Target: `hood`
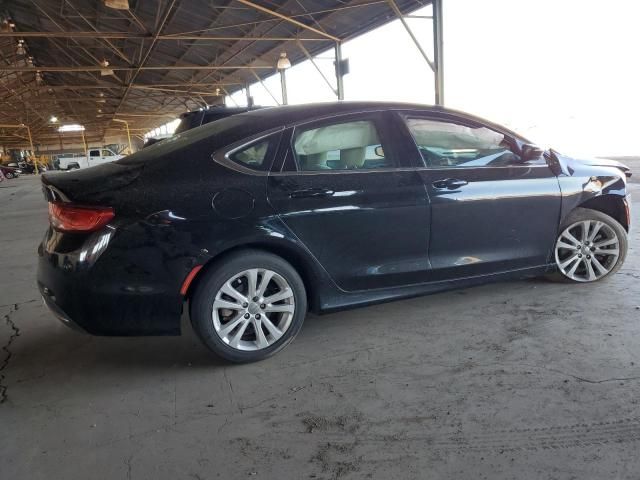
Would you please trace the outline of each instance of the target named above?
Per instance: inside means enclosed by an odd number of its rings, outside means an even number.
[[[609,159],[599,158],[576,159],[576,158],[566,156],[561,154],[554,150],[549,150],[552,160],[558,163],[564,173],[568,174],[572,173],[566,170],[568,169],[575,170],[575,167],[580,165],[594,167],[612,167],[621,171],[628,178],[632,176],[632,171],[628,166],[618,161]]]
[[[631,169],[626,165],[621,162],[614,160],[602,158],[595,158],[593,159],[579,159],[575,161],[577,161],[590,166],[596,166],[613,167],[618,169],[622,171],[627,177],[631,177],[632,173]]]

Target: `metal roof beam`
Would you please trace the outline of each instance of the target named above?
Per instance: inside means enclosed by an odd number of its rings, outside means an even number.
[[[297,20],[296,20],[290,16],[285,15],[257,4],[251,1],[247,0],[237,0],[238,2],[250,7],[263,13],[276,17],[293,24],[299,27],[313,32],[328,39],[338,42],[340,42],[339,38],[322,31]]]
[[[153,39],[152,35],[129,32],[102,32],[80,31],[62,31],[50,32],[39,31],[21,32],[14,31],[10,32],[0,32],[0,38],[6,37],[17,38],[70,38],[93,39],[117,39],[140,40]],[[175,34],[159,35],[156,41],[267,41],[276,41],[281,42],[297,40],[315,42],[329,40],[325,38],[297,37],[263,37],[202,35],[184,34]]]
[[[245,65],[227,66],[205,65],[186,65],[164,66],[140,66],[136,67],[118,66],[114,66],[110,65],[107,67],[88,65],[86,66],[69,67],[61,66],[45,66],[29,67],[7,66],[0,66],[0,71],[9,72],[85,72],[100,71],[104,69],[119,71],[161,70],[228,70],[251,69],[269,69],[273,70],[275,66],[255,66]]]

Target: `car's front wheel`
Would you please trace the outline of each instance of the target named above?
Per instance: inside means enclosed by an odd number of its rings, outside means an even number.
[[[304,283],[294,268],[287,262],[278,256],[258,251],[242,251],[230,255],[209,268],[196,287],[190,307],[191,321],[195,331],[206,346],[225,359],[235,362],[249,362],[261,360],[278,352],[290,343],[300,330],[306,314],[307,304]]]
[[[584,283],[598,281],[616,272],[622,265],[626,256],[628,243],[626,230],[613,218],[599,211],[583,208],[579,208],[571,213],[560,230],[560,234],[556,242],[554,252],[558,273],[551,277],[569,282],[580,282]]]

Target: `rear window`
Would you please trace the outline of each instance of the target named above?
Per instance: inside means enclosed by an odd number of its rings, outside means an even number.
[[[270,142],[267,140],[262,140],[235,152],[229,156],[229,159],[238,164],[256,170],[266,170],[266,160]]]
[[[124,157],[116,162],[120,164],[136,164],[154,160],[160,156],[169,154],[190,145],[208,139],[212,140],[206,145],[211,154],[217,150],[258,134],[268,129],[257,117],[248,118],[243,114],[235,115],[180,133],[149,146],[131,155]]]

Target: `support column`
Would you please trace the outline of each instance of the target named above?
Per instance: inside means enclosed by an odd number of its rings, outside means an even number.
[[[282,93],[282,104],[284,105],[288,105],[287,89],[285,69],[281,69],[280,72],[281,85]]]
[[[254,103],[253,98],[251,95],[250,89],[250,85],[251,84],[247,83],[245,84],[246,94],[247,107],[252,109]]]
[[[442,8],[443,0],[433,0],[432,4],[433,12],[433,25],[434,47],[434,65],[435,87],[435,105],[444,106],[444,73],[443,50],[443,13]]]
[[[336,41],[335,46],[335,68],[336,76],[337,94],[338,100],[344,100],[344,86],[343,79],[344,75],[343,68],[343,60],[342,58],[341,43]]]

